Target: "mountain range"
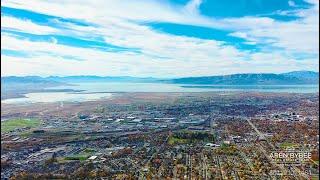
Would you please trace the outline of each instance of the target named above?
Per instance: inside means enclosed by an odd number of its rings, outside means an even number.
[[[179,78],[166,79],[154,78],[150,77],[144,78],[125,76],[119,76],[115,77],[107,76],[67,76],[63,77],[57,76],[42,77],[36,76],[25,76],[21,77],[15,76],[9,76],[1,77],[1,83],[7,84],[37,84],[47,86],[52,86],[69,84],[83,82],[129,82],[152,83],[162,83],[185,84],[192,84],[215,85],[288,85],[311,84],[319,84],[319,72],[307,71],[295,71],[291,72],[278,74],[270,73],[259,73],[237,74],[214,76],[189,77]]]
[[[319,73],[311,71],[296,71],[292,72],[279,74],[268,73],[250,74],[237,74],[218,76],[193,77],[180,78],[174,79],[169,80],[169,82],[179,84],[195,84],[218,85],[288,85],[311,84],[319,84]]]

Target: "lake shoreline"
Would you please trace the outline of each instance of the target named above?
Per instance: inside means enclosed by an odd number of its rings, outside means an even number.
[[[52,102],[67,101],[81,101],[96,100],[104,98],[104,95],[108,96],[113,93],[190,93],[197,92],[201,93],[210,92],[239,92],[282,93],[319,93],[319,85],[209,85],[181,84],[148,83],[74,83],[71,85],[66,85],[47,88],[36,91],[18,93],[19,96],[14,98],[10,97],[1,99],[1,103],[6,103],[43,102],[54,101]],[[54,97],[55,94],[58,97]]]

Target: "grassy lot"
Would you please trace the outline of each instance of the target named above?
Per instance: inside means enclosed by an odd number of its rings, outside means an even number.
[[[29,127],[31,128],[39,126],[41,121],[37,119],[10,119],[12,120],[1,121],[1,132],[8,132],[13,130],[17,128],[24,128]]]
[[[218,154],[231,155],[236,155],[238,152],[238,150],[236,146],[235,145],[221,144],[221,146],[213,151]]]
[[[63,161],[64,160],[66,161],[71,160],[75,160],[84,161],[86,160],[96,152],[96,150],[89,148],[84,149],[82,152],[78,153],[80,154],[75,154],[70,156],[64,157]]]
[[[189,142],[188,139],[176,138],[177,137],[170,136],[168,140],[168,144],[172,145],[177,144],[187,144]]]
[[[86,153],[90,153],[88,154],[96,152],[96,150],[90,148],[87,148],[82,152]]]
[[[214,136],[206,132],[201,132],[183,131],[179,131],[181,132],[177,132],[171,135],[170,136],[168,140],[168,144],[172,145],[177,144],[191,144],[201,142],[213,142],[214,140]]]
[[[78,160],[83,161],[88,159],[89,157],[89,155],[79,155],[81,154],[78,155],[68,156],[63,159],[68,160]]]
[[[293,143],[285,142],[281,144],[280,147],[283,148],[288,148],[296,146],[298,144]]]

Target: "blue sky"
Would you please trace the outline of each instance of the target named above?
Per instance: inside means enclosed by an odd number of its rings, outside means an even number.
[[[111,0],[94,0],[90,1],[82,0],[73,1],[33,0],[28,1],[14,0],[3,0],[1,7],[1,54],[2,76],[17,75],[15,76],[36,75],[44,76],[57,75],[61,76],[72,75],[129,76],[146,77],[175,77],[216,75],[238,73],[278,73],[299,70],[309,70],[318,71],[319,57],[319,0],[182,0],[123,0],[119,1]]]

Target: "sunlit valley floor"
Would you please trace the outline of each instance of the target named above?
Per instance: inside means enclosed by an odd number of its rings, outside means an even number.
[[[95,179],[103,177],[111,179],[261,179],[285,178],[292,179],[298,177],[304,178],[308,177],[317,178],[319,173],[318,167],[319,119],[319,94],[270,93],[246,92],[204,92],[202,93],[114,93],[110,98],[84,102],[66,102],[19,104],[2,104],[1,119],[1,178],[20,179],[24,178],[51,179],[55,178],[66,179],[84,178]],[[289,148],[312,153],[311,159],[298,165],[289,165],[282,167],[269,158],[271,152],[284,150]]]

